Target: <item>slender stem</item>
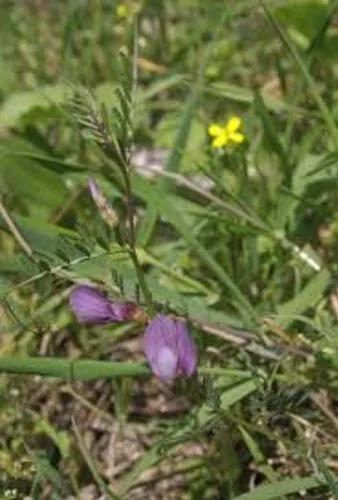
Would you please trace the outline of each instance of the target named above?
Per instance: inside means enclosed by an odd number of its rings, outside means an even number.
[[[125,191],[126,199],[127,207],[126,205],[127,211],[128,222],[129,228],[129,240],[128,242],[131,248],[135,248],[135,235],[134,212],[134,206],[133,199],[131,182],[130,175],[130,164],[128,160],[128,163],[122,171],[125,184]]]
[[[149,314],[154,314],[154,308],[151,293],[148,286],[141,266],[138,259],[136,249],[136,243],[134,217],[134,206],[130,172],[131,166],[131,156],[130,151],[126,156],[120,155],[117,162],[114,146],[111,141],[111,138],[107,137],[104,149],[105,154],[115,162],[117,163],[122,177],[122,184],[121,188],[124,189],[124,192],[126,200],[126,205],[128,229],[129,229],[127,236],[124,231],[121,231],[121,236],[125,247],[129,254],[135,269]]]
[[[149,288],[143,271],[137,255],[134,217],[135,209],[134,211],[133,195],[131,181],[131,162],[132,138],[126,152],[126,161],[123,161],[120,166],[125,186],[126,203],[129,231],[128,252],[133,263],[149,314],[151,315],[155,313],[151,293]],[[137,84],[137,66],[138,44],[138,37],[137,20],[135,23],[134,35],[133,54],[132,81],[130,115],[131,129],[133,129],[133,119],[136,96]]]
[[[140,287],[142,290],[144,298],[149,314],[153,315],[155,311],[152,299],[152,296],[142,269],[138,259],[137,254],[135,247],[131,247],[129,250],[129,254],[133,263],[139,282]]]
[[[32,250],[20,232],[0,198],[0,214],[3,218],[8,228],[19,245],[26,255],[30,258],[34,255]]]
[[[129,246],[128,251],[134,266],[139,282],[139,284],[142,290],[149,314],[154,314],[154,309],[151,292],[150,291],[144,274],[137,255],[136,248],[135,228],[134,221],[134,208],[132,191],[130,175],[130,164],[129,164],[124,174],[126,195],[127,201],[127,212],[129,227]]]

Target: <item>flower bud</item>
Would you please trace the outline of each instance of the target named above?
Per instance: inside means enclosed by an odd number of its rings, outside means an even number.
[[[164,315],[157,315],[149,324],[145,332],[144,343],[144,351],[152,370],[155,375],[165,382],[169,382],[177,377],[188,377],[192,375],[196,369],[197,361],[197,350],[184,321]]]
[[[117,223],[118,218],[114,210],[110,205],[107,199],[98,185],[94,179],[90,179],[88,183],[89,190],[92,197],[94,201],[97,206],[102,218],[112,229]]]
[[[79,285],[72,290],[70,296],[70,305],[78,321],[82,323],[93,324],[106,324],[133,320],[133,318],[137,309],[137,306],[131,303],[124,303],[114,302],[108,299],[96,289],[92,287],[84,285]]]

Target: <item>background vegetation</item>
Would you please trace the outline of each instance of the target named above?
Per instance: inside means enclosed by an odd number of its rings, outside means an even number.
[[[111,0],[28,0],[17,2],[2,0],[0,7],[0,298],[0,371],[0,393],[0,493],[3,498],[97,499],[102,498],[204,499],[337,498],[338,436],[338,330],[337,326],[338,160],[338,13],[336,1],[314,0],[267,2],[267,6],[254,1],[139,0],[116,3]],[[170,311],[187,318],[199,349],[199,376],[167,386],[147,376],[142,349],[143,326],[136,323],[95,328],[79,326],[68,308],[68,293],[75,282],[94,282],[114,297],[144,302],[133,266],[90,198],[87,187],[88,176],[95,177],[123,222],[126,204],[113,161],[97,143],[92,124],[83,131],[83,111],[95,103],[99,117],[102,109],[114,135],[120,133],[129,114],[133,130],[132,189],[135,202],[137,250],[157,311]],[[208,136],[209,123],[224,123],[234,114],[242,118],[245,143],[214,149]],[[129,365],[69,363],[79,360],[133,362]],[[134,86],[132,108],[124,109],[127,88]],[[79,91],[82,98],[80,110],[73,97]],[[132,77],[132,65],[137,71],[137,83]]]

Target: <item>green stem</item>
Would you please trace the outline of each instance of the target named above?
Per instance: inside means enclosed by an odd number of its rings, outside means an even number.
[[[64,358],[17,356],[5,356],[0,358],[0,373],[18,374],[27,375],[39,375],[49,377],[53,377],[70,382],[77,381],[88,381],[102,378],[115,379],[126,377],[147,377],[151,375],[151,371],[149,367],[144,364],[139,363],[135,363],[107,361],[99,361],[84,359],[79,359],[75,360]],[[246,371],[227,369],[219,367],[198,367],[198,373],[202,375],[218,376],[223,375],[242,378],[248,378],[252,375],[250,371]]]
[[[109,361],[75,360],[64,358],[36,357],[5,356],[0,358],[0,372],[4,373],[23,374],[28,374],[54,377],[71,382],[78,380],[82,381],[103,378],[108,378],[112,379],[124,377],[131,377],[148,376],[150,372],[149,368],[142,364]]]
[[[129,248],[129,254],[133,263],[138,279],[140,287],[142,291],[148,312],[152,317],[155,312],[154,304],[153,306],[152,296],[142,269],[138,259],[135,247],[131,247],[133,248]]]

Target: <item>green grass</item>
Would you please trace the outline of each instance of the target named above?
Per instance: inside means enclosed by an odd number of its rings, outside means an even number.
[[[203,2],[198,0],[156,1],[64,0],[60,2],[1,2],[0,10],[0,377],[0,498],[117,498],[266,500],[274,498],[306,499],[337,498],[338,310],[337,278],[338,210],[337,96],[338,3],[319,0],[264,2],[242,0]],[[151,376],[142,349],[144,324],[137,322],[100,327],[79,325],[69,309],[68,296],[74,283],[91,281],[116,299],[138,302],[140,309],[186,317],[199,351],[199,365],[195,376],[166,386]],[[217,150],[212,147],[207,127],[212,123],[224,124],[233,115],[241,116],[245,143]],[[118,228],[109,229],[87,191],[88,177],[95,177],[118,216]],[[143,167],[133,165],[143,154]]]

